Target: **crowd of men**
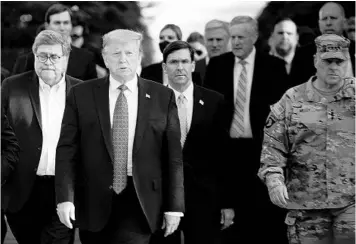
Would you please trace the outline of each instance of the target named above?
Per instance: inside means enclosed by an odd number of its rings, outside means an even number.
[[[168,24],[161,29],[159,46],[162,53],[162,62],[140,68],[142,57],[142,34],[131,30],[117,29],[103,35],[102,57],[109,75],[99,77],[92,53],[71,45],[71,10],[64,5],[54,4],[46,12],[44,29],[35,38],[31,52],[18,58],[12,75],[3,81],[1,89],[2,121],[2,182],[2,243],[6,233],[5,217],[18,243],[73,244],[76,228],[82,244],[112,243],[159,244],[301,243],[320,243],[347,244],[355,241],[355,42],[343,36],[346,21],[344,9],[338,3],[328,2],[319,10],[319,27],[321,34],[313,43],[299,47],[298,27],[291,18],[277,19],[269,41],[270,53],[263,53],[256,45],[259,34],[257,21],[249,16],[236,16],[229,23],[215,19],[206,23],[204,36],[194,33],[184,42],[180,26]]]

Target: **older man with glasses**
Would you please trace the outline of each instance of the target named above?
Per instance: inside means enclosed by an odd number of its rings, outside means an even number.
[[[20,158],[17,168],[2,188],[2,206],[5,211],[9,225],[18,243],[59,243],[67,244],[75,232],[61,223],[56,213],[54,180],[55,176],[55,154],[61,128],[61,124],[65,106],[66,96],[72,86],[82,81],[66,75],[69,54],[71,50],[69,41],[56,31],[44,30],[37,35],[32,48],[35,59],[34,64],[35,70],[16,75],[4,80],[1,91],[2,105],[21,147]]]

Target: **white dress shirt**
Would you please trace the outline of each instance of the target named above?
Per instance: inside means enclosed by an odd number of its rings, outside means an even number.
[[[253,75],[256,51],[255,47],[253,47],[253,49],[249,55],[243,60],[247,61],[245,65],[247,74],[246,95],[246,102],[244,110],[244,135],[240,137],[247,138],[252,138],[252,133],[250,119],[250,99]],[[241,62],[239,58],[235,57],[234,74],[234,101],[236,101],[236,94],[237,96],[239,78],[242,70],[242,65],[238,62]]]
[[[128,124],[129,129],[128,138],[128,151],[127,174],[128,176],[132,176],[132,156],[136,125],[138,106],[138,84],[137,75],[133,79],[125,83],[128,89],[123,92],[127,100],[128,108],[128,114],[129,120]],[[110,75],[109,80],[110,81],[109,86],[109,103],[110,115],[111,129],[113,125],[113,118],[115,106],[118,97],[120,93],[119,86],[123,84],[116,80]]]
[[[55,175],[55,166],[56,150],[58,142],[60,135],[62,120],[65,107],[66,91],[66,86],[65,77],[64,74],[59,83],[51,87],[44,82],[40,77],[39,80],[39,94],[41,111],[42,135],[43,139],[40,160],[36,174],[41,176],[46,175]]]
[[[188,128],[187,132],[189,132],[189,128],[190,129],[193,112],[193,108],[194,100],[193,96],[194,88],[192,81],[189,86],[187,88],[183,93],[179,93],[181,92],[177,91],[169,85],[167,86],[170,88],[174,91],[177,105],[178,103],[178,99],[181,94],[185,95],[184,96],[187,100],[187,128]]]

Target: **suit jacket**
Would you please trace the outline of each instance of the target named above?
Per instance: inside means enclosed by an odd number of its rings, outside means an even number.
[[[207,69],[206,59],[204,58],[198,61],[196,61],[195,70],[195,72],[199,73],[202,83],[203,82],[205,77],[206,67]],[[204,83],[200,84],[203,85],[203,84]]]
[[[57,149],[56,160],[56,194],[58,203],[69,201],[74,202],[76,209],[76,217],[79,227],[84,230],[97,231],[101,230],[107,222],[111,213],[113,190],[113,152],[111,140],[111,129],[109,109],[109,78],[107,77],[86,82],[73,88],[68,98],[64,115],[61,134]],[[142,208],[152,232],[161,226],[162,213],[167,211],[184,212],[183,168],[180,141],[180,128],[175,97],[172,90],[154,82],[138,78],[138,114],[132,155],[133,167],[132,175],[135,189]]]
[[[269,106],[278,101],[282,96],[285,90],[285,82],[287,82],[287,74],[283,61],[278,58],[256,51],[250,98],[250,108],[249,106],[251,128],[254,139],[259,147],[262,145],[263,133],[265,122],[270,110]],[[228,122],[231,126],[234,112],[234,96],[233,92],[234,76],[234,69],[235,57],[233,53],[229,52],[213,58],[210,60],[205,77],[205,86],[223,94],[228,104]]]
[[[71,46],[71,52],[69,58],[68,65],[66,73],[71,76],[84,81],[97,78],[96,65],[94,59],[94,55],[90,52],[84,49],[76,48],[78,47]],[[34,70],[34,55],[31,51],[30,53],[24,54],[18,57],[14,66],[12,73],[12,75],[19,74],[27,71]]]
[[[141,73],[140,76],[145,79],[151,80],[162,84],[163,82],[163,73],[162,62],[158,63],[152,64],[143,68]],[[192,75],[192,79],[195,84],[200,85],[202,84],[202,80],[199,73],[195,72],[193,72]]]
[[[16,137],[10,125],[6,115],[5,116],[4,112],[2,107],[1,112],[1,185],[4,185],[16,167],[19,159],[19,154],[20,148]]]
[[[1,94],[2,103],[4,110],[15,133],[21,148],[18,165],[12,176],[2,188],[3,195],[2,202],[4,209],[11,212],[17,212],[22,208],[30,196],[35,179],[38,166],[40,160],[42,143],[42,132],[41,113],[39,93],[39,81],[35,71],[29,71],[24,73],[10,77],[4,80],[2,87]],[[66,81],[66,92],[68,93],[73,85],[80,83],[81,81],[67,75],[65,79]]]
[[[310,77],[315,75],[316,71],[314,64],[314,54],[316,54],[316,47],[314,42],[306,45],[297,50],[295,56],[293,60],[291,73],[293,78],[292,82],[295,86],[304,83],[308,81]],[[352,66],[353,72],[355,76],[355,41],[350,42],[349,50]]]
[[[223,95],[211,90],[195,85],[194,84],[193,100],[193,111],[191,123],[183,148],[184,176],[185,182],[186,204],[188,209],[190,204],[195,205],[200,205],[199,209],[203,211],[207,215],[217,211],[220,212],[220,208],[232,208],[232,203],[229,199],[230,192],[225,180],[225,174],[230,164],[227,155],[227,149],[229,137],[226,119],[226,104]],[[202,223],[205,220],[201,219]]]

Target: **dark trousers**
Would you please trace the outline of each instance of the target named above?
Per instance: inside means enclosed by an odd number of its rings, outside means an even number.
[[[113,197],[111,214],[108,222],[103,229],[97,232],[93,232],[79,229],[79,234],[82,244],[124,244],[145,244],[149,243],[151,232],[147,221],[139,202],[133,184],[132,177],[128,177],[128,183],[126,188],[119,194],[113,193]]]
[[[168,237],[164,237],[164,230],[157,231],[153,237],[152,236],[151,244],[181,244],[182,237],[184,237],[184,244],[214,244],[218,242],[218,235],[220,231],[220,210],[218,207],[218,196],[216,187],[211,185],[216,184],[214,180],[209,181],[207,175],[203,180],[192,174],[191,175],[186,168],[184,172],[185,196],[185,212],[182,218],[177,231]]]
[[[3,244],[6,236],[7,231],[7,227],[5,219],[4,212],[5,211],[1,210],[1,244]]]
[[[34,185],[32,192],[29,199],[21,210],[15,213],[6,213],[7,219],[14,236],[19,244],[37,243],[38,244],[68,244],[74,232],[73,230],[68,228],[60,222],[59,218],[56,211],[55,191],[54,184],[54,176],[37,176]]]
[[[260,146],[254,139],[233,139],[230,151],[236,155],[229,158],[234,158],[232,168],[228,173],[234,190],[231,193],[234,200],[235,210],[235,223],[230,227],[221,232],[222,240],[222,244],[249,243],[263,243],[288,244],[287,235],[287,227],[284,222],[287,211],[272,204],[269,197],[267,188],[257,175],[260,164]]]

